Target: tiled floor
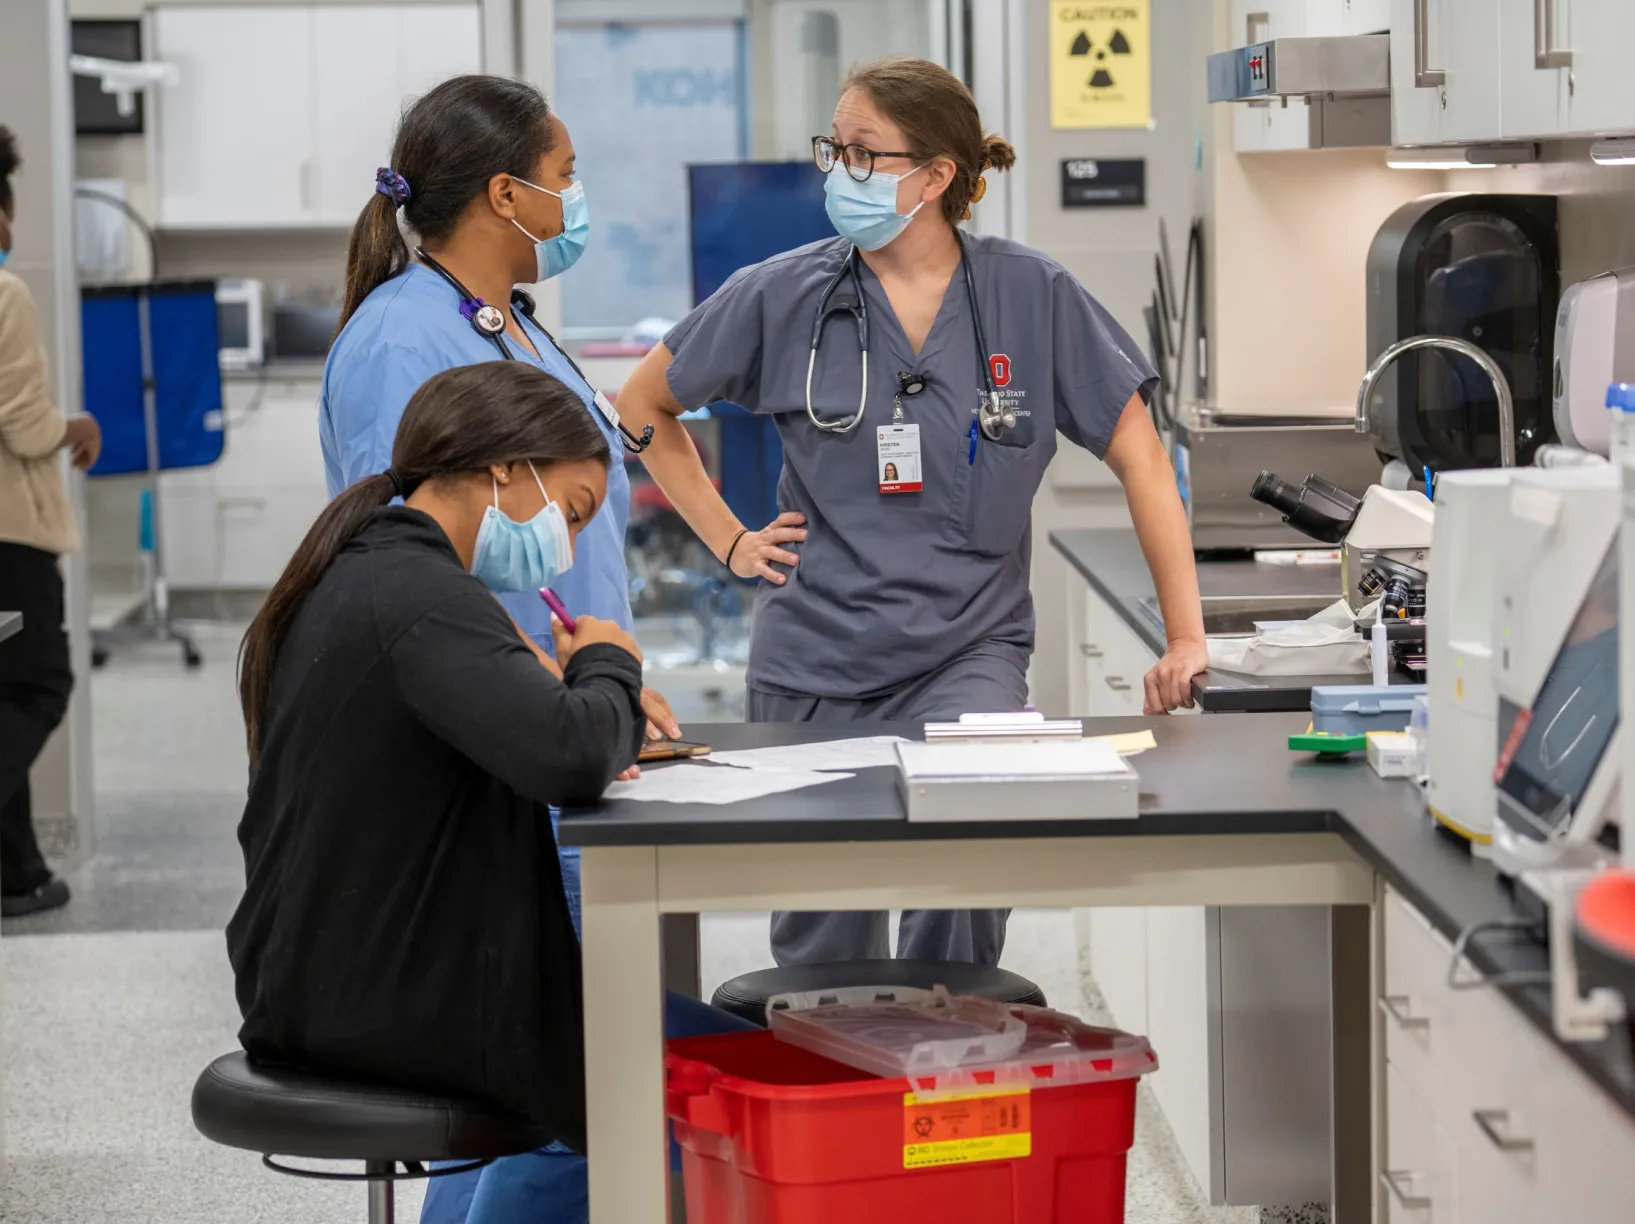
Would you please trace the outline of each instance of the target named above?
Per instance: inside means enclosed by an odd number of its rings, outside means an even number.
[[[121,654],[91,680],[98,792],[97,854],[71,875],[76,901],[62,913],[6,923],[0,945],[0,1018],[6,1075],[4,1125],[9,1177],[0,1201],[0,1221],[34,1224],[129,1221],[199,1224],[300,1221],[304,1224],[351,1224],[364,1218],[361,1189],[276,1177],[249,1154],[215,1148],[192,1131],[187,1102],[193,1078],[212,1056],[234,1047],[238,1020],[221,932],[242,884],[242,870],[234,833],[244,789],[244,753],[232,676],[238,629],[205,624],[197,635],[207,663],[191,674],[162,648]],[[1249,1224],[1253,1209],[1206,1209],[1149,1094],[1143,1092],[1129,1179],[1130,1224]],[[1012,919],[1005,964],[1040,983],[1053,1003],[1095,1017],[1101,1002],[1081,969],[1071,918],[1060,911],[1019,911]],[[704,665],[649,676],[670,697],[684,723],[742,717],[741,675]],[[767,963],[765,915],[715,915],[703,922],[705,988]],[[400,1219],[414,1220],[420,1194],[410,1185],[400,1195]]]

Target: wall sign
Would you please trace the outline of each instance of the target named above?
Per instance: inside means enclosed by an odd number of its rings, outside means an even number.
[[[1145,205],[1145,159],[1114,159],[1078,158],[1061,160],[1061,204],[1062,208],[1140,207]]]
[[[1051,121],[1054,128],[1145,128],[1151,125],[1151,71],[1150,0],[1110,0],[1081,3],[1057,0],[1051,4],[1050,33]]]

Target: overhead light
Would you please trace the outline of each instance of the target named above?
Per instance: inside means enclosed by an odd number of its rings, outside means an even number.
[[[1538,160],[1538,145],[1531,143],[1509,143],[1445,147],[1393,147],[1387,151],[1386,164],[1391,168],[1421,170],[1457,170],[1532,163]]]
[[[1590,145],[1590,155],[1593,162],[1600,165],[1626,165],[1635,164],[1635,137],[1597,139]]]

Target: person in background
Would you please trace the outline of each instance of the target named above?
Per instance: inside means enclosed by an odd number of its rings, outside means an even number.
[[[586,1146],[579,949],[547,805],[590,802],[638,757],[645,729],[640,650],[619,625],[582,614],[572,635],[554,621],[555,660],[518,630],[494,597],[560,584],[608,492],[609,445],[573,391],[528,362],[469,365],[435,375],[409,400],[387,470],[358,481],[324,511],[298,548],[244,638],[239,685],[252,770],[240,831],[247,891],[226,932],[243,1020],[241,1043],[252,1058],[330,1075],[470,1098],[528,1116],[574,1150]],[[580,1224],[586,1219],[584,1159],[566,1150],[499,1160],[477,1174],[433,1180],[427,1213],[485,1223]],[[666,1002],[671,1028],[695,1032],[738,1028],[735,1018],[672,995]]]
[[[1144,681],[1147,714],[1191,705],[1190,682],[1208,663],[1190,533],[1169,460],[1146,409],[1158,375],[1123,328],[1059,262],[1018,242],[959,229],[986,188],[985,172],[1010,169],[1016,150],[984,129],[969,89],[939,64],[902,56],[861,67],[844,86],[829,132],[812,139],[836,236],[740,270],[653,349],[626,383],[619,404],[633,427],[655,429],[644,461],[665,494],[707,546],[741,577],[766,580],[752,626],[746,704],[750,721],[923,721],[1025,709],[1035,626],[1030,580],[1031,506],[1061,436],[1104,460],[1121,482],[1163,612],[1169,649]],[[774,416],[784,450],[779,519],[759,531],[738,523],[706,475],[677,416],[718,399]],[[785,965],[889,955],[885,913],[775,914],[772,952]],[[904,913],[896,953],[904,958],[997,963],[1003,947],[1006,911]],[[901,469],[916,473],[911,489],[883,477],[888,444]]]
[[[73,684],[58,557],[79,545],[61,465],[62,450],[81,471],[95,464],[102,443],[97,421],[87,414],[64,418],[53,401],[38,314],[25,283],[4,266],[15,244],[15,195],[11,180],[21,164],[14,133],[0,125],[0,612],[21,612],[22,630],[0,644],[0,915],[14,917],[59,907],[69,902],[68,884],[52,875],[40,851],[33,828],[29,770],[64,716]]]

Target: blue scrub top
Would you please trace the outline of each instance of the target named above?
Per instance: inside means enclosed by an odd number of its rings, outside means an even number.
[[[429,269],[417,263],[371,292],[342,330],[326,360],[320,404],[320,433],[329,496],[334,497],[357,480],[388,469],[398,423],[409,399],[428,378],[447,369],[501,359],[494,343],[478,334],[460,314],[457,291]],[[544,333],[524,317],[523,322],[542,358],[509,340],[512,355],[541,367],[577,393],[609,442],[613,457],[604,505],[578,535],[573,566],[552,585],[570,610],[632,627],[623,547],[629,509],[629,486],[618,432],[594,404],[594,392]],[[499,597],[518,625],[547,649],[551,648],[550,611],[538,597],[530,593]]]

